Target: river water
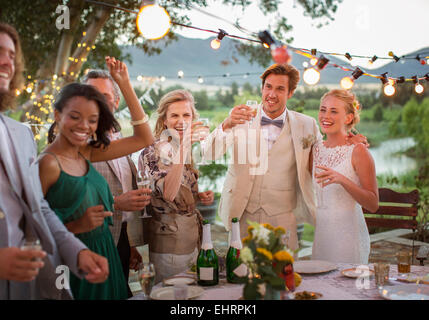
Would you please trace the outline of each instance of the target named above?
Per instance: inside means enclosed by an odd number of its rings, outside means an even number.
[[[396,176],[400,175],[417,168],[417,164],[414,159],[402,154],[397,156],[396,152],[404,151],[412,147],[416,144],[413,138],[401,138],[399,139],[393,139],[382,142],[378,147],[369,149],[372,156],[375,162],[376,170],[377,175],[384,174],[390,174]]]

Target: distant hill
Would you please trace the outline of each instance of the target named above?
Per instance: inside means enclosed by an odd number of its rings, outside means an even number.
[[[182,69],[185,75],[183,81],[196,83],[199,75],[204,77],[204,84],[211,85],[228,85],[234,81],[240,84],[247,82],[254,84],[260,84],[259,75],[263,72],[264,68],[256,64],[252,64],[245,58],[233,52],[233,44],[231,38],[224,38],[219,50],[213,50],[210,46],[211,39],[192,39],[179,36],[179,40],[162,49],[161,55],[148,56],[140,49],[129,46],[122,49],[131,55],[133,62],[130,66],[130,75],[134,80],[138,75],[151,76],[164,76],[170,79],[177,79],[177,72]],[[361,69],[369,73],[378,75],[388,71],[388,76],[395,77],[401,76],[410,77],[416,75],[421,76],[429,72],[429,65],[422,66],[416,59],[405,60],[401,59],[397,64],[393,61],[377,69]],[[339,84],[340,79],[348,73],[329,65],[322,72],[320,84]],[[292,57],[292,64],[302,72],[303,68],[302,63],[308,59],[291,51]],[[379,83],[379,79],[363,76],[358,79],[358,83]],[[330,62],[351,68],[348,63],[333,56],[328,56]],[[231,75],[248,73],[253,74],[247,77],[237,76],[205,77],[209,75],[226,75],[227,73]],[[429,53],[429,47],[408,54],[415,57],[420,53]]]

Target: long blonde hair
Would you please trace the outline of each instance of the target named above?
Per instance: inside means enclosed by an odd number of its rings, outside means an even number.
[[[188,101],[190,103],[192,112],[193,120],[198,119],[199,115],[195,107],[195,102],[193,97],[191,93],[185,90],[178,89],[180,90],[176,90],[166,93],[161,99],[157,110],[158,118],[155,126],[154,135],[156,139],[160,138],[161,134],[166,128],[164,123],[167,116],[167,112],[170,105],[176,102],[184,101]]]
[[[342,89],[334,89],[322,95],[321,102],[328,96],[332,96],[344,102],[346,108],[346,114],[353,114],[353,119],[351,123],[347,125],[347,131],[353,130],[354,126],[358,124],[360,120],[360,115],[359,115],[361,107],[354,93],[350,91]]]

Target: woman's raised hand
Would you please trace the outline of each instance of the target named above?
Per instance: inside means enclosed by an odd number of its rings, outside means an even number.
[[[105,58],[106,64],[111,75],[115,82],[119,84],[129,80],[129,76],[127,67],[125,63],[113,57],[106,56]]]

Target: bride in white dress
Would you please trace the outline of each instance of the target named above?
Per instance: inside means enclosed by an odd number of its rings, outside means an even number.
[[[374,213],[378,208],[378,189],[374,162],[367,148],[362,144],[354,144],[350,145],[346,144],[347,131],[351,130],[359,121],[359,104],[355,98],[354,94],[346,90],[332,90],[322,97],[318,118],[320,128],[327,137],[326,141],[319,141],[313,147],[313,168],[315,188],[318,205],[316,211],[316,221],[312,259],[346,263],[367,264],[370,250],[370,239],[362,210],[362,206]]]

